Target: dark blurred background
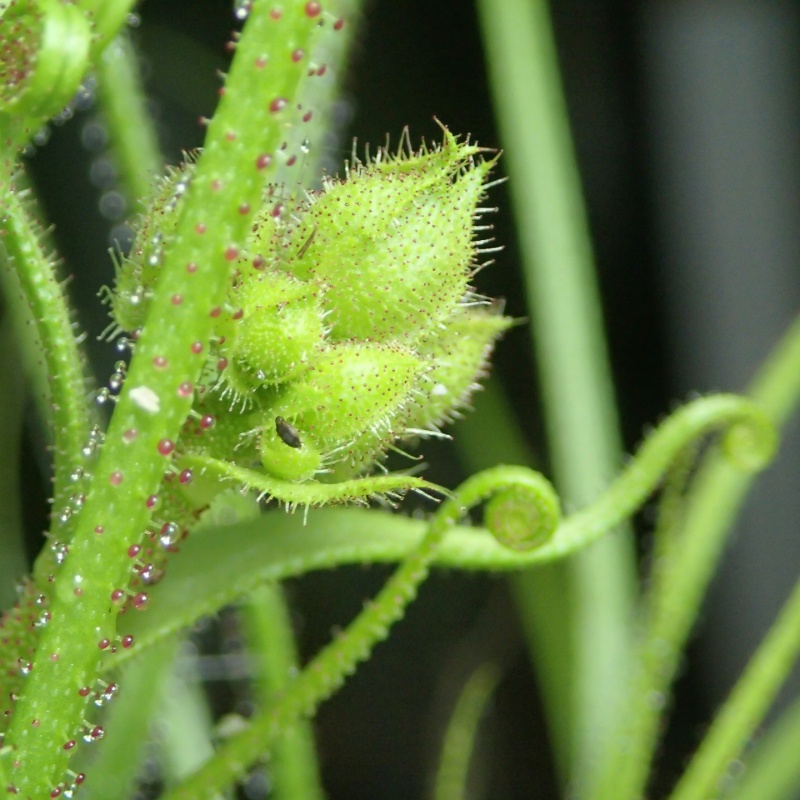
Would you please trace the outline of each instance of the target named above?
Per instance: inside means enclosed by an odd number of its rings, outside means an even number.
[[[645,428],[695,392],[743,389],[800,305],[800,136],[800,10],[797,3],[765,0],[553,0],[551,7],[593,237],[626,447],[632,450]],[[428,582],[407,617],[340,694],[322,708],[317,725],[325,785],[332,800],[405,800],[424,796],[446,721],[468,670],[496,654],[508,668],[482,729],[475,772],[487,798],[545,799],[557,797],[533,678],[503,577],[438,574]],[[476,16],[470,3],[441,0],[374,0],[368,3],[340,109],[341,141],[328,155],[333,168],[349,155],[351,137],[380,144],[409,124],[413,141],[438,138],[434,115],[458,133],[471,133],[482,145],[503,147],[494,125]],[[795,423],[777,465],[759,482],[710,599],[678,688],[672,727],[664,749],[659,784],[668,787],[796,578],[800,562],[798,428]],[[108,321],[95,293],[112,278],[107,249],[119,215],[113,175],[90,109],[58,128],[30,161],[72,280],[71,288],[101,382],[117,356],[108,344],[94,341]],[[181,150],[201,145],[198,116],[211,114],[219,83],[214,69],[226,67],[224,45],[233,24],[231,0],[147,0],[140,8],[141,24],[134,32],[166,159],[176,162]],[[375,592],[387,574],[383,569],[345,569],[291,583],[302,652],[311,654]],[[528,330],[518,326],[500,344],[495,371],[510,396],[531,445],[544,459]],[[514,231],[506,187],[492,189],[496,239],[506,248],[480,276],[480,290],[507,298],[508,314],[525,316]],[[452,448],[426,446],[430,478],[454,486],[463,475]],[[45,481],[30,457],[31,507],[43,507]],[[45,523],[31,514],[31,526],[38,536]]]

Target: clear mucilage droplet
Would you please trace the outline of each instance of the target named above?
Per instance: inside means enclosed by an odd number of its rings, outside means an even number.
[[[234,7],[234,15],[237,20],[244,21],[249,16],[252,6],[252,0],[234,0],[233,9]]]
[[[174,522],[164,523],[159,534],[159,542],[166,550],[176,544],[180,537],[180,527]]]

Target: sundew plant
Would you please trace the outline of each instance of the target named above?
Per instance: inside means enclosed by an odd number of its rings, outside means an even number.
[[[0,625],[0,792],[34,800],[59,797],[122,798],[157,795],[171,800],[244,796],[307,800],[325,797],[310,719],[392,632],[432,569],[515,573],[515,594],[541,688],[556,773],[564,795],[589,800],[635,800],[648,794],[673,678],[730,526],[754,476],[769,464],[800,393],[800,328],[791,329],[753,381],[750,394],[702,396],[665,416],[627,460],[620,453],[588,243],[547,18],[541,2],[482,0],[478,4],[504,154],[439,121],[438,139],[422,143],[408,129],[373,148],[358,148],[332,172],[323,172],[320,157],[361,15],[350,0],[256,0],[233,4],[230,62],[201,148],[168,168],[159,154],[129,33],[135,3],[122,0],[14,0],[0,3],[0,256],[2,260],[3,558],[7,600]],[[104,338],[118,359],[109,378],[90,376],[80,319],[70,309],[62,276],[81,267],[61,262],[26,168],[53,123],[67,124],[91,96],[103,118],[131,215],[131,236],[111,249],[102,298],[110,320]],[[797,712],[789,712],[755,750],[749,745],[794,662],[800,643],[800,587],[794,591],[668,796],[674,800],[777,798],[800,784]],[[515,423],[500,400],[483,416],[481,441],[465,433],[475,470],[460,486],[442,486],[425,478],[420,453],[464,413],[489,371],[489,358],[510,326],[533,329],[550,461],[549,478],[522,462]],[[343,564],[396,564],[382,589],[311,659],[300,660],[282,581]],[[210,717],[206,698],[175,673],[191,628],[222,611],[236,616],[247,658],[252,703],[245,713],[222,713],[207,733],[194,721]],[[503,674],[499,655],[467,678],[442,740],[430,795],[437,800],[476,797],[469,769],[481,715]],[[47,441],[52,482],[48,527],[32,565],[24,562],[17,468],[23,422],[21,376]],[[518,225],[529,319],[515,320],[481,290],[481,268],[492,268],[492,186],[507,174]],[[651,545],[640,587],[626,523],[647,502],[658,504]],[[484,756],[483,796],[493,797],[491,763]],[[744,780],[730,767],[752,760]],[[419,500],[417,514],[403,512],[412,496]]]

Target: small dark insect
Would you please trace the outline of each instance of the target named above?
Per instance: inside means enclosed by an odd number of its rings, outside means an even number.
[[[281,416],[277,416],[275,419],[276,431],[281,440],[288,446],[295,448],[299,448],[303,445],[299,434],[296,428],[289,423]]]
[[[315,224],[308,238],[301,247],[298,251],[297,256],[298,259],[303,257],[309,248],[313,241],[317,230],[317,225]]]

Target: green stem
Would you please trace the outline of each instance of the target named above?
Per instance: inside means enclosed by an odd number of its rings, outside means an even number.
[[[669,800],[700,800],[717,795],[728,769],[740,755],[752,735],[762,720],[791,670],[800,652],[800,581],[798,581],[784,607],[712,724],[700,747],[671,795]]]
[[[127,800],[135,795],[135,783],[140,771],[150,737],[152,722],[157,716],[166,692],[165,685],[175,667],[176,654],[182,639],[176,636],[134,659],[121,676],[126,689],[117,696],[109,694],[113,700],[104,719],[105,734],[96,757],[91,763],[91,778],[81,790],[81,795],[88,800]]]
[[[15,316],[15,326],[20,335],[31,335],[25,330],[29,325],[34,328],[39,342],[47,376],[47,402],[51,411],[49,418],[53,434],[55,512],[61,512],[67,490],[81,491],[81,482],[72,481],[71,475],[80,457],[81,448],[85,445],[94,417],[87,400],[87,384],[84,359],[77,342],[63,287],[57,278],[55,259],[45,253],[42,233],[24,207],[23,198],[12,187],[5,197],[0,231],[6,251],[11,258],[15,270],[6,269],[1,272],[4,293]],[[28,371],[41,374],[41,370],[32,365]],[[16,303],[16,297],[21,294],[25,304]]]
[[[752,476],[736,471],[717,454],[712,453],[699,470],[683,512],[682,529],[667,542],[657,564],[648,601],[648,615],[636,657],[636,668],[625,711],[612,742],[612,750],[604,765],[604,774],[593,797],[599,800],[625,800],[642,796],[661,725],[662,703],[653,703],[653,698],[665,698],[676,671],[680,654],[694,623],[705,591],[720,557],[729,531],[753,480]],[[798,318],[775,349],[752,384],[750,395],[777,426],[784,425],[800,399],[800,322]]]
[[[250,594],[241,611],[248,650],[256,669],[254,688],[259,707],[264,708],[271,707],[290,686],[298,668],[298,658],[287,604],[281,584],[272,583],[263,585]],[[273,751],[269,766],[270,783],[275,800],[320,800],[324,797],[315,750],[313,731],[310,721],[299,719],[284,729]]]
[[[469,767],[480,720],[501,676],[497,665],[489,664],[479,668],[470,676],[462,692],[447,728],[444,741],[433,794],[434,800],[464,800],[469,796],[467,792]]]
[[[398,561],[417,548],[426,529],[425,523],[396,515],[352,510],[325,510],[310,513],[308,524],[283,514],[269,515],[263,520],[224,528],[215,535],[207,531],[195,533],[183,546],[181,557],[170,568],[170,579],[152,589],[151,613],[134,617],[130,629],[144,645],[169,637],[204,614],[211,613],[265,581],[280,580],[343,564]],[[754,450],[746,466],[754,468],[757,455],[764,465],[774,441],[773,432],[760,410],[746,399],[727,396],[703,398],[678,411],[651,434],[634,459],[612,485],[594,504],[562,521],[550,541],[528,552],[509,551],[481,529],[451,527],[434,557],[436,565],[469,570],[516,570],[565,558],[588,546],[633,513],[657,486],[674,458],[693,440],[723,426],[752,428]],[[237,548],[232,552],[228,542],[235,536]]]
[[[288,688],[279,703],[253,718],[247,731],[231,738],[206,765],[161,800],[203,800],[242,775],[255,760],[270,750],[287,725],[299,717],[311,715],[322,702],[331,696],[369,655],[376,644],[387,636],[389,628],[401,618],[427,576],[439,545],[449,529],[467,510],[501,490],[523,488],[529,491],[532,511],[546,531],[555,527],[557,515],[557,502],[550,484],[539,475],[523,468],[499,467],[471,477],[440,507],[417,548],[407,556],[371,604],[367,606],[339,637],[323,649]]]
[[[532,336],[536,351],[553,476],[566,503],[580,506],[594,497],[619,466],[621,447],[598,294],[595,282],[589,233],[558,69],[546,0],[482,0],[478,2],[497,117],[511,180],[510,187],[524,268]],[[543,685],[571,685],[571,697],[561,692],[546,698],[551,729],[569,732],[554,739],[563,784],[573,777],[583,780],[605,743],[605,734],[620,698],[630,654],[629,636],[632,608],[636,593],[636,569],[630,536],[614,535],[567,565],[561,603],[568,611],[557,654],[548,653],[546,661],[569,676],[544,676]],[[549,608],[521,608],[533,626],[548,624]]]
[[[758,740],[747,755],[747,763],[745,772],[731,790],[728,800],[785,800],[790,797],[797,797],[800,790],[800,761],[797,757],[797,744],[800,739],[800,700],[796,700]]]
[[[91,55],[95,61],[108,44],[119,34],[133,8],[137,5],[137,0],[76,0],[76,4],[88,18],[91,24],[93,35],[91,49]]]
[[[163,266],[124,389],[117,404],[69,552],[55,579],[51,623],[43,630],[34,665],[5,739],[16,765],[14,781],[22,793],[39,797],[61,781],[74,741],[80,738],[85,702],[78,689],[93,682],[101,667],[105,640],[116,640],[116,608],[109,601],[112,592],[127,585],[132,575],[128,547],[139,540],[153,512],[146,499],[157,492],[170,461],[162,445],[176,441],[192,404],[194,388],[205,362],[204,352],[212,332],[211,310],[225,301],[230,269],[245,240],[273,168],[260,161],[262,154],[277,151],[283,139],[283,126],[295,111],[290,103],[307,71],[290,58],[296,47],[310,48],[320,31],[300,0],[284,4],[279,20],[271,16],[269,0],[257,0],[240,39],[217,113],[209,126],[206,144],[181,208],[175,234],[165,251]],[[274,68],[265,69],[264,55],[276,62]]]
[[[152,195],[155,178],[162,172],[163,162],[155,130],[147,108],[136,56],[128,36],[122,35],[113,41],[100,56],[97,64],[98,98],[123,187],[130,202],[142,202]],[[131,212],[139,210],[132,207]]]
[[[0,594],[0,609],[6,610],[15,600],[15,587],[28,571],[27,559],[25,551],[21,501],[20,472],[19,468],[23,423],[24,388],[19,379],[17,362],[20,352],[7,314],[0,324],[0,340],[5,344],[0,351],[0,384],[5,388],[0,398],[0,417],[3,421],[0,431],[0,510]]]

